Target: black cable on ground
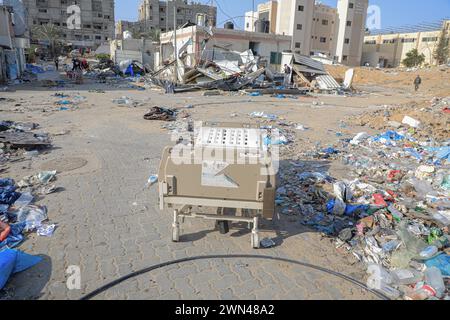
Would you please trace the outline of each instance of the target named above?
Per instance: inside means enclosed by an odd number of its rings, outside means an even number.
[[[103,286],[80,298],[80,300],[88,300],[109,289],[127,280],[152,271],[171,265],[200,260],[215,259],[260,259],[277,261],[282,262],[299,265],[327,273],[345,280],[367,291],[384,300],[390,300],[390,298],[381,293],[370,288],[361,282],[349,276],[329,269],[304,262],[280,257],[259,255],[241,254],[229,254],[227,255],[213,255],[189,257],[162,263],[142,269],[119,278]]]

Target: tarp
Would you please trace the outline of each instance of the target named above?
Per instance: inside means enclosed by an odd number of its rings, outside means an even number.
[[[33,266],[42,261],[41,257],[29,255],[20,251],[8,248],[4,250],[0,251],[0,290],[4,287],[8,280],[11,275],[25,270]]]

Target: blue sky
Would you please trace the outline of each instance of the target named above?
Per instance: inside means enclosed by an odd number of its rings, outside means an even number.
[[[379,5],[381,9],[381,24],[382,28],[394,26],[394,27],[415,24],[422,22],[432,22],[446,17],[450,18],[450,0],[369,0],[370,5]],[[227,15],[233,17],[243,16],[245,12],[252,10],[252,0],[216,0],[222,9],[218,8],[218,23],[221,24],[228,19]],[[129,20],[133,21],[137,19],[137,8],[141,0],[116,0],[116,20]],[[322,0],[321,2],[329,5],[336,6],[337,0]],[[238,29],[243,27],[243,18],[235,18]],[[268,0],[255,0],[255,4],[266,2]],[[203,3],[211,3],[207,0],[196,0]]]

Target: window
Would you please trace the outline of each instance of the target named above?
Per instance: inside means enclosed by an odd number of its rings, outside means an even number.
[[[95,37],[96,40],[101,40],[101,36],[97,35]]]
[[[47,9],[39,9],[38,11],[41,13],[47,13]]]
[[[302,24],[297,24],[297,30],[302,30]]]
[[[279,52],[271,52],[270,55],[270,64],[274,64],[279,65],[281,64],[282,54]]]
[[[400,41],[403,43],[413,43],[417,40],[414,38],[410,38],[406,39],[404,38]]]
[[[347,21],[346,24],[346,26],[350,27],[352,24],[352,22],[351,21]]]
[[[93,28],[97,30],[102,30],[103,28],[104,27],[100,24],[94,24]]]
[[[250,25],[247,21],[246,26],[247,29],[248,27],[249,29]]]
[[[328,25],[329,23],[329,21],[325,19],[322,20],[322,25]]]
[[[84,23],[83,28],[90,29],[91,27],[91,25],[89,24],[85,24]]]
[[[161,16],[160,21],[164,22],[162,21],[165,21],[164,17],[162,17]]]
[[[396,42],[396,39],[385,39],[384,41],[383,39],[383,44],[392,44]]]
[[[348,56],[346,55],[343,56],[343,61],[347,61],[348,60]]]
[[[84,40],[90,40],[91,39],[89,35],[84,35]]]
[[[422,40],[424,42],[436,42],[438,41],[438,37],[423,37]]]
[[[349,38],[345,38],[344,42],[345,44],[349,44],[350,43],[350,39]]]
[[[164,13],[165,12],[165,8],[163,7],[161,7],[160,10],[161,13]]]
[[[320,40],[321,43],[326,43],[326,38],[325,37],[321,37]]]
[[[298,7],[298,11],[299,11],[303,12],[304,10],[304,6],[303,5],[299,5]]]
[[[100,1],[92,1],[92,11],[101,12],[102,10],[102,2]]]
[[[295,48],[299,48],[297,49],[301,48],[301,43],[300,42],[296,42],[295,44]]]
[[[367,44],[376,44],[376,40],[368,40],[363,43]]]
[[[77,41],[81,41],[82,40],[82,36],[78,34],[77,35],[76,33],[75,38]]]
[[[55,22],[54,25],[56,26],[60,26],[60,23],[59,22]]]
[[[354,4],[350,2],[349,5],[349,9],[353,9],[354,8]]]

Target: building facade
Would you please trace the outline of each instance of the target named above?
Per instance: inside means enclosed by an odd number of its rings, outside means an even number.
[[[124,31],[129,31],[133,34],[138,34],[147,33],[152,30],[158,29],[162,32],[173,30],[175,21],[177,27],[181,27],[187,23],[196,23],[198,15],[203,15],[205,25],[216,26],[217,16],[217,8],[212,6],[202,4],[198,2],[183,0],[168,0],[164,1],[156,0],[143,0],[139,6],[138,11],[138,21],[134,22],[121,20],[116,23],[116,39],[122,39]],[[173,11],[176,7],[176,13]]]
[[[338,34],[337,38],[335,59],[340,63],[352,66],[357,66],[361,65],[362,48],[365,34],[367,12],[368,6],[368,0],[338,0],[337,8],[338,18]]]
[[[278,70],[281,64],[281,52],[289,49],[291,44],[291,36],[251,32],[240,30],[217,28],[213,28],[211,31],[212,36],[201,27],[197,26],[192,26],[177,31],[177,49],[185,47],[188,55],[186,59],[188,66],[194,66],[199,62],[204,52],[216,50],[219,52],[224,50],[229,51],[243,52],[251,49],[253,54],[258,56],[269,65]],[[173,31],[161,34],[161,61],[173,59]],[[212,57],[217,56],[213,52]]]
[[[250,31],[274,33],[292,36],[291,50],[305,55],[312,55],[318,53],[343,64],[352,65],[360,65],[368,4],[368,0],[339,0],[337,8],[318,3],[314,0],[273,0],[258,6],[257,12],[247,12],[245,16],[245,30]]]
[[[27,30],[20,25],[20,23],[13,23],[23,20],[20,4],[15,2],[13,6],[0,5],[0,82],[13,81],[20,77],[25,70],[26,65],[25,54],[25,49],[29,47],[29,40],[26,33]]]
[[[113,39],[115,26],[114,17],[115,11],[114,4],[114,0],[79,0],[75,1],[71,0],[23,0],[28,13],[28,25],[31,31],[31,42],[37,44],[37,43],[46,44],[42,39],[38,39],[33,34],[33,27],[41,25],[53,25],[57,27],[60,32],[61,36],[60,40],[75,47],[96,48],[101,44]],[[80,22],[73,18],[79,12]],[[76,27],[71,29],[71,24]],[[71,6],[76,6],[80,9],[75,8]]]
[[[443,32],[447,40],[445,41],[450,41],[450,20],[443,21],[442,28],[437,30],[403,33],[395,33],[372,35],[365,35],[364,40],[362,58],[362,64],[368,64],[372,66],[389,67],[397,67],[402,65],[402,61],[406,58],[406,54],[412,50],[417,49],[419,54],[425,55],[425,64],[433,65],[437,64],[434,55]]]
[[[255,12],[251,11],[245,13],[245,31],[266,33],[276,34],[276,28],[278,9],[278,3],[276,0],[272,0],[266,3],[259,4]]]

